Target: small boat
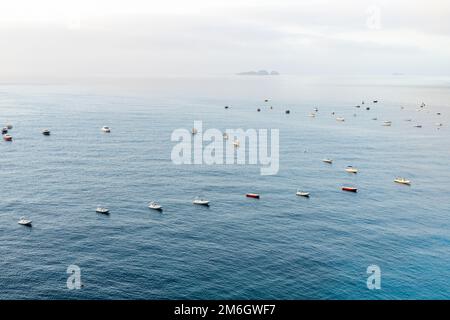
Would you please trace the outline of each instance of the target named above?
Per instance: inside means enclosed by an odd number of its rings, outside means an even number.
[[[370,111],[370,107],[366,107],[367,112],[369,109]]]
[[[358,169],[351,166],[349,166],[344,170],[347,172],[352,173],[356,173],[354,174],[358,173]]]
[[[236,147],[236,148],[240,146],[240,141],[236,139],[233,143],[234,147]]]
[[[209,205],[209,201],[205,199],[199,198],[197,198],[193,200],[193,204],[196,205],[210,206]]]
[[[315,113],[311,113],[310,112],[309,117],[314,117],[317,115]]]
[[[436,123],[435,125],[439,127],[443,126],[443,124],[441,123]]]
[[[378,103],[378,100],[374,100],[373,103]]]
[[[49,136],[50,134],[50,130],[46,129],[45,128],[42,132],[43,135]]]
[[[422,104],[421,103],[420,108],[424,108],[426,105],[423,101]]]
[[[290,114],[290,110],[286,110],[285,112],[286,114]]]
[[[436,115],[441,115],[441,112],[437,112]]]
[[[356,106],[354,107],[356,108],[360,108],[362,106],[358,105]]]
[[[8,129],[5,127],[3,128],[2,129],[2,135],[7,134],[8,133]]]
[[[399,178],[401,177],[397,178],[393,181],[400,184],[410,185],[411,183],[411,181],[404,178]]]
[[[352,187],[348,187],[344,186],[342,188],[343,191],[354,192],[356,193],[357,192],[357,188]]]
[[[229,137],[227,133],[223,133],[223,138],[224,140],[228,140]]]
[[[330,114],[335,115],[335,112],[334,111]]]
[[[258,199],[260,198],[260,195],[258,194],[252,193],[248,193],[247,192],[246,197]]]
[[[308,197],[310,196],[310,193],[309,192],[305,192],[297,190],[296,194],[297,196]]]
[[[7,141],[12,141],[12,136],[7,134],[6,133],[3,137],[4,140]]]
[[[365,104],[364,100],[363,102],[362,100],[361,104]]]
[[[10,124],[6,124],[6,126],[5,127],[9,130],[13,129],[13,126]]]
[[[26,226],[30,226],[31,228],[32,224],[32,221],[27,219],[23,217],[22,216],[18,222],[18,224]]]
[[[150,209],[162,211],[162,206],[160,205],[156,202],[153,201],[149,203],[148,206]]]
[[[316,107],[315,109],[314,107],[314,111],[317,112],[320,110]]]
[[[223,107],[226,109],[227,109],[230,107],[228,106]]]
[[[108,209],[104,207],[97,207],[96,212],[98,213],[105,214],[109,214],[109,209]]]
[[[390,121],[384,121],[383,124],[383,126],[391,126],[392,124],[392,122]]]
[[[264,102],[268,102],[269,100],[270,99],[265,99]]]
[[[342,117],[337,117],[336,120],[339,121],[343,122],[346,120]]]
[[[262,110],[259,108],[258,107],[257,112],[260,112]]]
[[[194,135],[198,133],[198,131],[196,128],[192,128],[191,132],[193,136]]]
[[[101,130],[106,133],[110,133],[111,129],[107,126],[103,126]]]
[[[411,119],[405,119],[406,122],[411,122],[413,120]]]
[[[422,128],[422,125],[414,125],[415,128]]]
[[[326,163],[332,164],[333,162],[333,160],[331,159],[323,159],[322,161]]]
[[[378,120],[377,117],[373,117],[375,118],[372,118],[372,120],[377,121]]]

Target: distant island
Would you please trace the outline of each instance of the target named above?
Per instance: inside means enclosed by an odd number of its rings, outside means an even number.
[[[271,71],[270,73],[266,70],[260,70],[258,71],[250,71],[237,73],[237,75],[249,75],[264,76],[275,75],[279,75],[279,72],[275,71]]]

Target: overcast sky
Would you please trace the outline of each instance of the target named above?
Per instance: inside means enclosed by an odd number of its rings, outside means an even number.
[[[394,73],[450,75],[450,1],[442,0],[339,0],[158,0],[0,0],[0,76],[36,77],[41,76],[139,76],[206,74],[231,74],[241,71],[264,69],[275,70],[285,74],[388,74]]]

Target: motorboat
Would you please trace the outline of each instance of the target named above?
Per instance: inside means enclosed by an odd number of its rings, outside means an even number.
[[[384,121],[383,124],[383,126],[391,126],[392,124],[392,122],[390,121]]]
[[[226,109],[227,109],[230,107],[228,106],[223,107]]]
[[[297,196],[308,197],[310,196],[310,193],[309,192],[305,192],[297,190],[296,194]]]
[[[311,112],[309,115],[309,117],[314,117],[317,115],[315,113]]]
[[[106,133],[110,133],[111,129],[107,126],[103,126],[101,130]]]
[[[198,131],[196,128],[192,128],[191,132],[193,136],[194,135],[198,133]]]
[[[333,162],[333,160],[331,159],[326,158],[326,159],[321,160],[326,163],[332,164]]]
[[[228,140],[229,137],[227,133],[223,133],[223,138],[224,140]]]
[[[362,106],[358,105],[356,106],[354,107],[356,108],[360,108]]]
[[[247,192],[246,197],[258,199],[260,198],[260,195],[258,194],[252,193],[248,193]]]
[[[290,114],[290,110],[286,110],[285,112],[286,114]]]
[[[12,141],[12,136],[7,134],[5,134],[4,136],[3,134],[3,139],[6,141]]]
[[[366,110],[369,111],[370,109],[370,107],[366,107]]]
[[[343,122],[346,120],[342,117],[337,117],[336,120],[339,121]]]
[[[415,128],[422,128],[422,125],[414,125]]]
[[[22,216],[18,222],[18,224],[26,226],[30,226],[31,228],[32,224],[32,221],[27,219],[23,217]]]
[[[314,111],[317,112],[320,110],[316,107],[315,109],[314,107]]]
[[[240,146],[240,141],[236,139],[236,140],[233,141],[234,148],[235,146],[236,148]]]
[[[149,203],[148,206],[150,209],[162,211],[162,206],[156,202],[154,201],[153,201]]]
[[[257,108],[257,112],[260,112],[262,110],[259,108]]]
[[[50,134],[50,130],[46,129],[45,128],[42,132],[43,135],[49,136]]]
[[[199,198],[197,198],[193,200],[193,204],[196,205],[210,206],[209,205],[209,201],[205,199]]]
[[[356,173],[354,174],[358,173],[358,169],[351,166],[349,166],[344,170],[347,172],[352,173]]]
[[[342,188],[343,191],[352,192],[356,193],[357,192],[357,188],[344,186]]]
[[[373,103],[378,103],[378,100],[374,100]]]
[[[13,126],[10,124],[6,124],[6,126],[5,127],[9,130],[13,129]]]
[[[411,183],[411,181],[404,178],[399,177],[395,179],[394,182],[401,184],[410,185]]]
[[[104,207],[97,207],[96,212],[102,214],[109,214],[109,209],[108,209]]]
[[[8,133],[8,129],[5,127],[3,128],[2,129],[2,135],[7,134]]]

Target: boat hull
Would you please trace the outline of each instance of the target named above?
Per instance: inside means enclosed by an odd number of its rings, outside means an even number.
[[[352,192],[356,193],[357,192],[357,188],[349,187],[342,187],[342,191]]]
[[[259,194],[255,194],[249,193],[245,195],[247,196],[245,197],[259,199],[260,197],[260,195]]]

